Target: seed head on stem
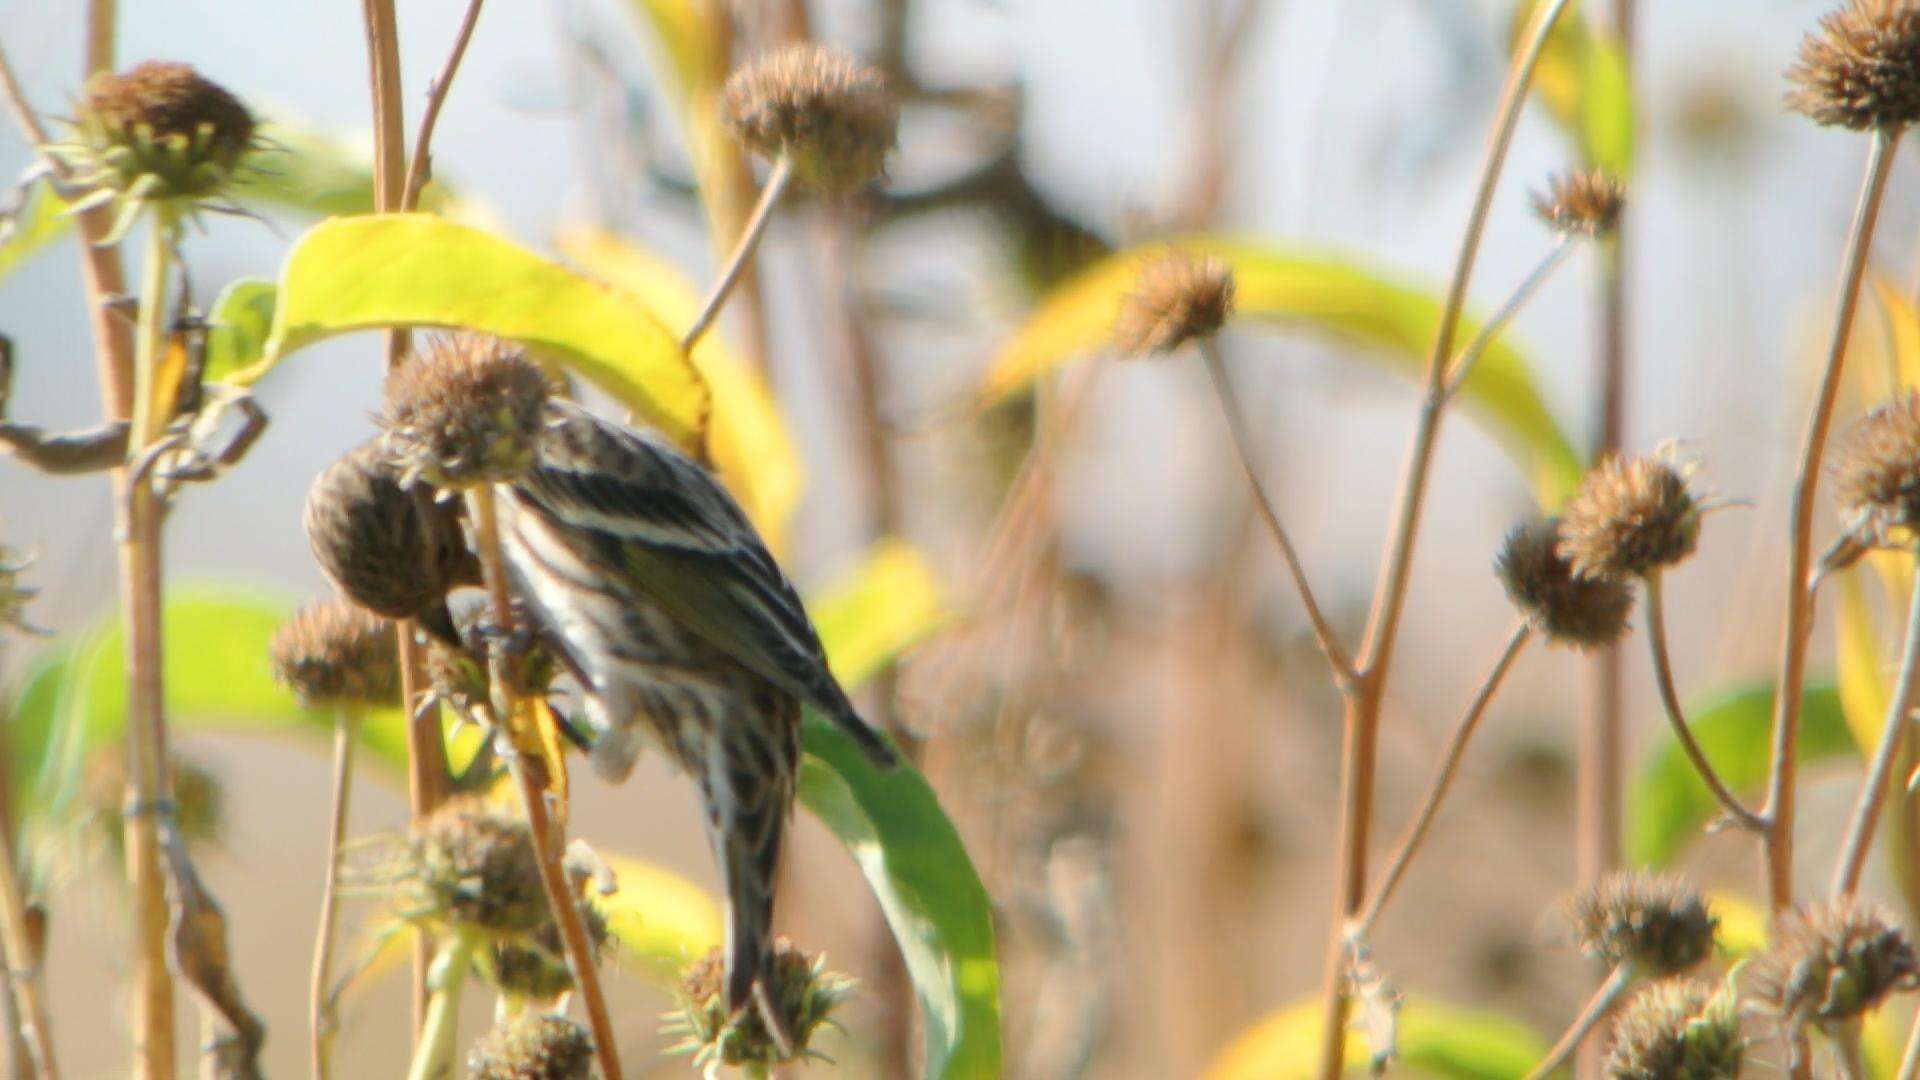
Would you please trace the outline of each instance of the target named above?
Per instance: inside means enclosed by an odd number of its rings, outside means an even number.
[[[1533,195],[1533,207],[1536,214],[1557,233],[1598,239],[1608,237],[1616,230],[1625,205],[1625,189],[1618,179],[1603,170],[1596,169],[1588,172],[1573,172],[1553,177],[1547,191]]]
[[[270,663],[276,680],[289,688],[308,708],[339,707],[355,710],[399,704],[399,678],[396,661],[394,625],[389,621],[345,600],[329,600],[305,607],[277,630],[270,645]]]
[[[1198,256],[1179,250],[1169,250],[1142,262],[1130,291],[1123,297],[1113,327],[1113,342],[1120,354],[1137,357],[1168,354],[1191,342],[1207,339],[1218,333],[1232,314],[1237,289],[1231,265],[1217,256]]]
[[[1630,584],[1619,578],[1587,578],[1574,575],[1571,562],[1559,549],[1558,520],[1551,518],[1518,525],[1508,533],[1494,568],[1512,603],[1552,642],[1584,650],[1610,646],[1625,634],[1635,597]]]
[[[1705,960],[1713,950],[1718,922],[1697,890],[1676,878],[1637,872],[1612,873],[1574,898],[1567,910],[1584,952],[1610,967],[1631,964],[1635,971],[1659,977],[1681,973]]]
[[[387,377],[383,418],[386,449],[397,462],[405,487],[420,478],[438,488],[454,489],[515,479],[532,465],[551,385],[547,376],[520,348],[498,339],[471,333],[434,337]]]
[[[1794,86],[1786,98],[1788,106],[1820,124],[1858,130],[1884,129],[1897,130],[1920,119],[1920,4],[1912,0],[1849,0],[1822,18],[1818,29],[1802,41],[1797,61],[1786,74]]]
[[[470,1062],[472,1080],[589,1080],[594,1059],[591,1038],[583,1027],[563,1017],[527,1009],[496,1026],[475,1045]]]
[[[1852,540],[1867,547],[1910,546],[1920,525],[1920,393],[1908,392],[1857,420],[1842,437],[1836,450],[1833,470],[1835,499],[1844,527]]]
[[[1689,467],[1675,463],[1672,453],[1663,452],[1644,457],[1609,457],[1589,473],[1561,515],[1559,553],[1570,562],[1574,575],[1583,578],[1636,578],[1683,561],[1694,552],[1705,507],[1688,487]]]
[[[1774,946],[1754,963],[1753,972],[1758,998],[1789,1031],[1809,1022],[1824,1025],[1849,1021],[1878,1006],[1890,994],[1920,986],[1920,957],[1905,932],[1880,908],[1851,895],[1790,910],[1778,919]]]
[[[1698,979],[1672,979],[1655,984],[1636,997],[1613,1028],[1614,1044],[1606,1060],[1605,1073],[1608,1080],[1734,1080],[1741,1071],[1747,1041],[1741,1035],[1738,1005],[1733,992]]]
[[[768,158],[788,160],[799,180],[827,192],[846,192],[878,179],[897,138],[899,110],[882,73],[837,50],[805,42],[790,45],[749,61],[729,78],[723,94],[724,116],[731,131],[748,148]]]

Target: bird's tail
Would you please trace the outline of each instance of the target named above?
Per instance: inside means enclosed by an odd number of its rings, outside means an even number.
[[[852,738],[872,763],[881,769],[891,769],[899,764],[898,754],[888,740],[859,715],[843,691],[835,684],[822,704],[824,713],[835,725]]]
[[[789,700],[760,718],[765,724],[725,724],[712,740],[716,751],[704,764],[706,772],[701,781],[706,797],[711,841],[725,881],[729,910],[725,958],[725,991],[729,1012],[737,1017],[749,1007],[756,1007],[768,1032],[783,1053],[790,1052],[793,1037],[779,1011],[773,915],[778,866],[791,806],[798,760],[798,704]]]

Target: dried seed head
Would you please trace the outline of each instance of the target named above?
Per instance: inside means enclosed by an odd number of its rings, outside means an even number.
[[[1732,1080],[1739,1075],[1745,1050],[1735,994],[1700,980],[1672,979],[1655,984],[1636,997],[1613,1028],[1614,1044],[1605,1064],[1607,1080]]]
[[[436,487],[457,489],[478,484],[514,480],[532,466],[551,385],[545,373],[518,348],[498,339],[474,334],[435,336],[388,377],[385,392],[385,446],[400,467],[403,487],[420,477]]]
[[[1920,393],[1909,393],[1884,405],[1856,421],[1842,438],[1835,455],[1835,496],[1844,526],[1852,538],[1870,547],[1912,543],[1920,526]]]
[[[809,1041],[837,1005],[851,993],[854,980],[825,970],[825,958],[809,955],[783,937],[775,942],[774,1007],[792,1037],[792,1054],[782,1055],[757,1009],[750,1008],[730,1017],[725,994],[725,961],[718,948],[686,971],[679,989],[679,1009],[667,1029],[683,1037],[671,1052],[691,1052],[698,1067],[759,1065],[769,1067],[819,1054],[808,1049]]]
[[[744,145],[769,159],[787,157],[798,179],[826,192],[846,192],[882,176],[885,159],[896,143],[899,111],[881,72],[840,52],[811,43],[796,43],[754,59],[735,72],[726,83],[723,105],[728,126]]]
[[[1122,299],[1113,328],[1113,341],[1119,352],[1130,357],[1170,353],[1189,342],[1212,337],[1225,325],[1234,308],[1236,285],[1232,268],[1225,260],[1215,256],[1196,256],[1174,248],[1141,263],[1132,290]]]
[[[1611,235],[1617,226],[1625,204],[1625,190],[1619,180],[1603,170],[1576,172],[1552,177],[1548,191],[1533,195],[1535,213],[1552,229],[1563,234],[1602,238]]]
[[[1706,959],[1712,952],[1718,923],[1697,891],[1678,879],[1641,872],[1624,872],[1609,875],[1574,898],[1567,909],[1584,952],[1611,967],[1631,963],[1638,972],[1659,976],[1681,973]]]
[[[494,1028],[477,1042],[470,1058],[471,1080],[586,1080],[593,1075],[594,1054],[591,1037],[583,1027],[564,1017],[524,1010]]]
[[[550,918],[526,940],[501,941],[494,946],[493,966],[499,990],[504,994],[539,1002],[550,1002],[573,988],[573,979],[566,960],[564,946],[557,926]],[[597,962],[604,957],[609,937],[606,919],[594,904],[581,900],[578,907]]]
[[[335,586],[361,606],[395,619],[426,617],[442,619],[445,596],[457,586],[481,584],[478,562],[464,541],[457,503],[435,500],[427,492],[402,488],[400,468],[379,438],[359,445],[317,477],[305,503],[304,524],[316,561]]]
[[[532,934],[550,921],[540,871],[527,825],[480,800],[465,797],[447,802],[418,827],[412,846],[417,900],[424,917],[454,924],[498,938]]]
[[[1559,552],[1558,519],[1548,519],[1518,525],[1508,533],[1494,567],[1511,601],[1550,641],[1582,649],[1601,648],[1616,641],[1625,633],[1635,598],[1630,584],[1622,579],[1576,577],[1568,560]]]
[[[350,602],[336,599],[308,605],[279,627],[270,643],[270,662],[275,679],[291,690],[309,708],[334,707],[363,708],[398,704],[400,695],[394,624]]]
[[[148,60],[122,73],[98,73],[85,86],[74,123],[74,140],[49,149],[80,171],[79,181],[86,186],[113,191],[134,200],[205,199],[225,189],[244,155],[253,147],[256,122],[249,110],[229,92],[201,75],[187,64]]]
[[[1920,960],[1907,936],[1882,909],[1855,897],[1847,896],[1793,910],[1780,918],[1773,948],[1755,962],[1753,968],[1759,999],[1790,1029],[1806,1022],[1826,1023],[1851,1019],[1877,1006],[1888,994],[1920,986]]]
[[[1681,562],[1692,554],[1697,545],[1702,507],[1687,485],[1688,469],[1674,464],[1669,454],[1661,453],[1644,458],[1609,457],[1589,472],[1561,515],[1559,551],[1578,577],[1636,577]]]
[[[1920,4],[1913,0],[1847,0],[1842,7],[1822,17],[1819,29],[1803,39],[1797,60],[1786,74],[1795,87],[1786,97],[1788,106],[1822,125],[1839,126],[1855,130],[1896,129],[1920,119]]]

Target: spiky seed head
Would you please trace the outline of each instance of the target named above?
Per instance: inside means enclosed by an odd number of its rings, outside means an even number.
[[[120,73],[100,72],[89,80],[76,107],[73,140],[49,149],[78,169],[81,184],[118,193],[135,200],[204,199],[223,191],[254,142],[256,119],[235,96],[185,63],[149,60]]]
[[[1670,979],[1652,985],[1634,999],[1613,1029],[1614,1042],[1604,1068],[1608,1080],[1733,1080],[1739,1075],[1745,1051],[1736,997],[1728,990],[1698,979]]]
[[[1561,514],[1559,553],[1571,563],[1574,575],[1583,578],[1636,578],[1687,559],[1696,548],[1703,508],[1688,486],[1688,468],[1675,464],[1670,454],[1660,453],[1644,457],[1609,457],[1589,472]]]
[[[433,337],[387,377],[383,423],[387,450],[399,465],[403,486],[411,486],[416,477],[444,490],[514,480],[532,467],[551,384],[546,374],[519,347],[489,336],[463,333]]]
[[[1718,922],[1697,890],[1676,878],[1635,871],[1610,874],[1572,899],[1568,911],[1583,951],[1611,967],[1630,963],[1636,971],[1657,976],[1678,974],[1708,959],[1713,949]]]
[[[1855,130],[1897,129],[1920,119],[1920,3],[1915,0],[1847,0],[1841,7],[1822,17],[1818,30],[1804,37],[1796,61],[1786,73],[1793,86],[1786,99],[1788,106],[1822,125],[1839,126]]]
[[[799,180],[823,191],[845,193],[881,177],[886,157],[896,143],[900,111],[881,72],[839,51],[811,43],[795,43],[751,60],[729,77],[722,102],[728,127],[745,146],[770,159],[786,157]]]
[[[358,709],[399,704],[400,693],[394,623],[345,600],[333,599],[307,605],[279,627],[270,642],[270,664],[275,679],[290,690],[309,708],[336,707]]]
[[[684,972],[678,995],[679,1011],[671,1017],[668,1029],[683,1037],[673,1052],[692,1052],[695,1066],[775,1066],[814,1055],[807,1049],[811,1038],[855,985],[850,978],[825,970],[825,956],[812,957],[784,937],[775,942],[774,1006],[792,1037],[792,1054],[783,1056],[776,1041],[769,1034],[758,1009],[749,1008],[731,1017],[725,994],[725,959],[718,948]]]
[[[550,918],[526,940],[505,940],[494,945],[493,967],[498,988],[503,994],[538,1002],[548,1002],[573,989],[573,982],[558,927]],[[605,917],[594,903],[583,900],[577,905],[596,960],[604,957],[609,935]]]
[[[536,1010],[523,1010],[486,1033],[476,1044],[469,1059],[472,1080],[585,1080],[593,1075],[594,1052],[591,1037],[584,1028],[565,1017],[542,1013]]]
[[[531,934],[547,923],[549,914],[538,861],[526,823],[476,798],[459,798],[442,805],[417,828],[412,845],[416,901],[421,917],[458,926],[497,938],[510,938]]]
[[[463,539],[458,505],[402,486],[400,465],[380,438],[355,447],[316,478],[305,503],[304,524],[315,559],[333,584],[360,606],[395,619],[412,618],[440,605],[449,591],[462,585],[480,585],[479,563]]]
[[[1889,994],[1920,986],[1920,960],[1908,936],[1882,908],[1851,895],[1793,909],[1778,920],[1774,946],[1755,962],[1752,969],[1759,998],[1779,1020],[1791,1029],[1808,1022],[1823,1024],[1852,1019],[1880,1004]]]
[[[1613,578],[1582,578],[1574,575],[1570,561],[1559,552],[1558,519],[1551,518],[1517,525],[1508,533],[1494,567],[1511,601],[1549,641],[1582,649],[1602,648],[1618,640],[1626,632],[1635,597],[1629,582]]]
[[[1176,249],[1170,249],[1141,263],[1130,292],[1123,297],[1113,325],[1113,344],[1122,355],[1137,357],[1173,352],[1189,342],[1213,337],[1225,324],[1235,308],[1236,284],[1231,265],[1218,256],[1199,256]]]
[[[1619,180],[1604,170],[1597,169],[1587,172],[1573,172],[1552,177],[1547,191],[1533,195],[1533,206],[1536,213],[1551,229],[1562,234],[1601,238],[1611,235],[1616,229],[1625,204],[1625,189]]]
[[[1908,392],[1857,420],[1842,438],[1835,454],[1835,497],[1846,532],[1863,545],[1876,546],[1912,543],[1920,526],[1920,393]]]

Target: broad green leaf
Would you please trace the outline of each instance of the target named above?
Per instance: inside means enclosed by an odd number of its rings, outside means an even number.
[[[1442,307],[1434,297],[1337,257],[1282,250],[1228,237],[1200,237],[1175,243],[1180,248],[1219,255],[1233,264],[1237,287],[1236,318],[1277,321],[1321,331],[1368,347],[1357,354],[1382,361],[1393,370],[1416,378],[1423,375]],[[1170,246],[1157,244],[1116,255],[1062,285],[994,356],[981,391],[989,404],[1018,392],[1063,363],[1100,351],[1106,343],[1120,302],[1132,285],[1139,264]],[[1463,386],[1462,399],[1525,469],[1543,505],[1554,506],[1578,483],[1582,460],[1550,412],[1525,358],[1502,337],[1491,345]],[[1479,329],[1477,321],[1464,319],[1456,337],[1463,347]]]
[[[1717,804],[1663,724],[1660,746],[1642,762],[1632,780],[1628,796],[1627,850],[1630,863],[1655,867],[1668,865],[1718,812]],[[1727,785],[1736,793],[1751,794],[1763,785],[1769,763],[1773,692],[1770,684],[1733,690],[1688,713],[1694,736]],[[1838,692],[1831,683],[1809,687],[1802,698],[1799,756],[1802,767],[1855,756],[1855,750],[1840,705]]]
[[[804,488],[804,466],[779,405],[754,363],[732,348],[718,328],[706,334],[693,351],[692,361],[711,389],[712,405],[708,444],[713,462],[776,554],[783,552],[786,529]],[[689,327],[698,314],[703,299],[676,269],[640,248],[610,234],[585,230],[562,233],[557,243],[563,255],[594,276],[630,294],[673,327]]]
[[[206,365],[203,375],[203,382],[244,384],[240,374],[257,368],[270,332],[277,300],[277,289],[273,282],[257,278],[240,278],[230,282],[216,299],[207,317],[212,329],[208,332]]]
[[[1434,1001],[1415,998],[1404,1003],[1399,1015],[1399,1057],[1392,1074],[1425,1077],[1435,1080],[1514,1080],[1525,1076],[1547,1053],[1550,1045],[1522,1023],[1494,1013],[1454,1008]],[[1317,999],[1297,1003],[1265,1018],[1234,1040],[1208,1067],[1204,1080],[1303,1080],[1316,1076],[1323,1007]],[[1366,1076],[1371,1051],[1357,1032],[1348,1039],[1345,1073],[1352,1076]]]
[[[0,246],[0,280],[9,274],[73,227],[75,221],[66,214],[68,204],[51,191],[45,183],[38,183],[28,195],[26,203],[20,210],[14,224],[13,231]]]
[[[1533,88],[1536,97],[1574,142],[1586,167],[1602,168],[1622,178],[1630,174],[1634,159],[1635,113],[1630,67],[1622,41],[1611,31],[1595,27],[1577,4],[1572,4],[1559,16],[1534,74]],[[1516,6],[1510,29],[1513,46],[1529,23],[1538,2],[1524,2]]]
[[[274,327],[259,370],[318,340],[358,330],[403,326],[461,327],[520,341],[544,359],[562,365],[603,389],[669,436],[689,446],[699,443],[709,409],[707,386],[657,316],[634,299],[488,233],[424,214],[396,214],[334,219],[313,227],[295,244],[282,271]],[[251,368],[241,378],[258,377]]]

